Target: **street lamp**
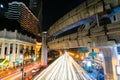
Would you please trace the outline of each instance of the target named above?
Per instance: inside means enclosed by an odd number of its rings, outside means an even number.
[[[22,69],[21,67],[22,75],[22,80],[24,80],[24,56],[25,50],[23,50],[23,55],[20,55],[20,56],[22,59]]]
[[[22,55],[20,55],[20,58],[22,58],[22,65],[21,69],[22,75],[22,80],[24,80],[24,56]]]

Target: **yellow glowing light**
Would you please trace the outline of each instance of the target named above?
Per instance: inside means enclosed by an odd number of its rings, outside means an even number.
[[[78,53],[75,57],[75,58],[79,58],[79,57]]]
[[[74,56],[76,54],[69,52],[69,55]]]
[[[97,52],[98,54],[99,50],[98,48],[94,48],[94,52]]]
[[[81,57],[82,61],[84,58],[82,55]]]
[[[50,65],[39,74],[32,80],[96,80],[90,76],[86,73],[86,70],[85,72],[77,62],[76,64],[76,61],[70,56],[66,53],[67,54],[65,54],[61,56],[57,59]]]
[[[53,60],[53,58],[48,58],[48,60]]]
[[[89,56],[89,52],[88,51],[85,55],[87,58]]]
[[[41,47],[42,43],[41,42],[37,42],[36,45],[36,53],[38,53]]]
[[[45,62],[41,62],[40,66],[41,64],[41,67],[46,67],[46,66]]]
[[[31,75],[30,74],[29,79],[32,79],[33,76]]]

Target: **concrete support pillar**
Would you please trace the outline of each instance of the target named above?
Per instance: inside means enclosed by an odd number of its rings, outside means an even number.
[[[104,58],[104,64],[103,68],[104,66],[105,80],[117,80],[116,68],[115,70],[117,63],[117,59],[116,52],[114,48],[115,47],[103,47],[105,48],[101,48],[99,49],[103,52]]]
[[[120,57],[119,53],[119,49],[117,47],[119,46],[114,46],[113,49],[114,47],[114,52],[112,61],[114,68],[113,66],[114,74],[114,80],[120,80],[120,75],[115,74],[117,73],[116,65],[120,65],[120,60],[119,55]]]
[[[26,49],[26,45],[24,45],[23,54],[23,59],[25,59],[25,55]]]
[[[10,42],[6,43],[8,44],[7,49],[7,53],[9,56],[10,52]]]
[[[33,45],[34,55],[35,53],[34,57],[36,54],[35,45]]]
[[[31,46],[29,46],[28,50],[29,48],[29,52],[31,50]]]
[[[3,40],[1,50],[1,58],[5,58],[5,42]]]
[[[17,56],[15,57],[19,58],[20,54],[20,44],[17,44]]]
[[[6,59],[10,60],[10,42],[7,42],[7,54]]]
[[[24,47],[23,54],[25,54],[26,50],[26,49],[27,48],[25,44]]]
[[[13,59],[11,60],[15,61],[16,57],[16,43],[14,41],[12,48],[13,46],[12,51],[12,53]]]
[[[35,56],[36,58],[37,54],[36,45],[34,45]]]
[[[47,36],[46,32],[43,32],[42,35],[42,46],[41,59],[41,65],[43,66],[47,66],[47,51],[48,53],[47,49],[46,40]]]
[[[29,45],[28,49],[30,53],[31,54],[31,46]],[[31,59],[31,55],[30,56],[29,54],[29,59]]]

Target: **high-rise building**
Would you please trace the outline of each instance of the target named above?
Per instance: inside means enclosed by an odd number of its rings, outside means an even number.
[[[36,17],[38,17],[42,9],[42,0],[29,0],[29,7],[30,9]]]
[[[39,33],[43,32],[42,31],[42,0],[29,0],[29,7],[30,9],[33,13],[39,20],[39,24],[38,29],[39,27]]]
[[[28,8],[24,3],[20,2],[14,2],[16,1],[9,3],[8,6],[8,10],[5,14],[5,16],[9,19],[14,19],[18,21],[20,23],[21,27],[30,32],[36,35],[38,34],[38,27],[39,21],[36,17]]]

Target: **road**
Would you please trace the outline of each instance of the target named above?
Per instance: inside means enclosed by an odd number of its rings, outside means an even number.
[[[11,71],[13,70],[10,70],[7,72],[11,74],[6,75],[6,76],[1,78],[0,80],[21,80],[22,76],[22,72],[21,71],[19,67],[18,69]],[[36,62],[37,63],[34,63],[24,67],[24,73],[26,73],[25,77],[29,77],[30,76],[31,78],[32,72],[34,69],[40,69],[40,65]]]

